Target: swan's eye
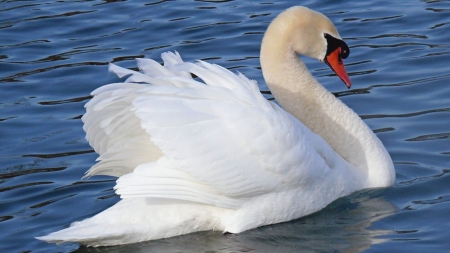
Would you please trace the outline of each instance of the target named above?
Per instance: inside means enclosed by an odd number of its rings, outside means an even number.
[[[346,59],[349,56],[350,50],[347,44],[343,41],[340,42],[342,42],[341,45],[341,49],[340,56],[341,54],[342,59]]]

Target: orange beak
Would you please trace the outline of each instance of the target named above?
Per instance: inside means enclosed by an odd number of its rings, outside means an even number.
[[[325,62],[340,78],[345,84],[349,89],[351,86],[351,82],[349,77],[345,69],[342,58],[341,57],[341,47],[338,47],[338,48],[325,57]]]

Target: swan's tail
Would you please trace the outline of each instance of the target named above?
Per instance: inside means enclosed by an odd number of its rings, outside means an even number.
[[[140,198],[122,199],[117,204],[93,217],[82,221],[73,223],[70,227],[44,236],[35,238],[46,242],[59,244],[67,242],[74,242],[93,247],[102,246],[111,246],[115,245],[135,243],[143,241],[166,238],[188,233],[207,230],[221,229],[218,219],[213,218],[212,213],[217,213],[216,207],[195,204],[187,202],[182,202],[172,203],[172,200],[152,200],[150,204],[148,199]]]
[[[98,246],[110,246],[115,245],[122,244],[128,240],[131,244],[130,238],[123,238],[131,235],[124,232],[131,229],[120,226],[120,232],[117,226],[106,226],[99,224],[96,225],[92,224],[86,224],[85,222],[89,223],[87,219],[83,221],[74,223],[68,228],[40,237],[35,238],[41,240],[51,243],[59,244],[69,242],[74,242],[89,246],[97,247]]]

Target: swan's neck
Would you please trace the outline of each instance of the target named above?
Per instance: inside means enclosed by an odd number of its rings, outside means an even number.
[[[261,48],[261,66],[265,80],[275,98],[284,109],[299,120],[312,131],[320,136],[344,159],[367,175],[367,184],[373,187],[391,185],[395,177],[391,158],[380,141],[371,130],[360,118],[357,114],[319,84],[293,50],[287,37],[283,37],[282,29],[269,29],[266,33]]]

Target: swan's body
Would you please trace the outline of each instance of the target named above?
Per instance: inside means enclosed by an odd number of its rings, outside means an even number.
[[[330,62],[330,41],[334,40],[341,55],[345,55],[345,46],[330,20],[321,14],[302,7],[293,7],[279,15],[268,28],[261,47],[261,64],[265,80],[275,97],[284,109],[265,99],[260,93],[256,84],[243,76],[234,74],[218,66],[200,62],[196,64],[184,63],[178,54],[163,53],[164,67],[149,59],[138,59],[138,65],[143,74],[111,65],[110,70],[121,76],[132,75],[126,82],[106,85],[93,92],[94,97],[86,106],[87,112],[83,117],[84,127],[90,144],[100,156],[100,162],[87,171],[87,176],[103,174],[119,177],[115,190],[123,198],[116,205],[93,217],[73,224],[68,228],[40,238],[47,241],[59,243],[69,241],[95,246],[123,244],[169,237],[202,230],[214,230],[237,233],[260,226],[291,220],[318,211],[336,199],[364,188],[389,186],[393,184],[395,177],[392,160],[380,141],[355,113],[320,85],[296,55],[302,54],[326,61],[349,87],[351,81]],[[193,80],[190,73],[197,75],[208,85]]]

